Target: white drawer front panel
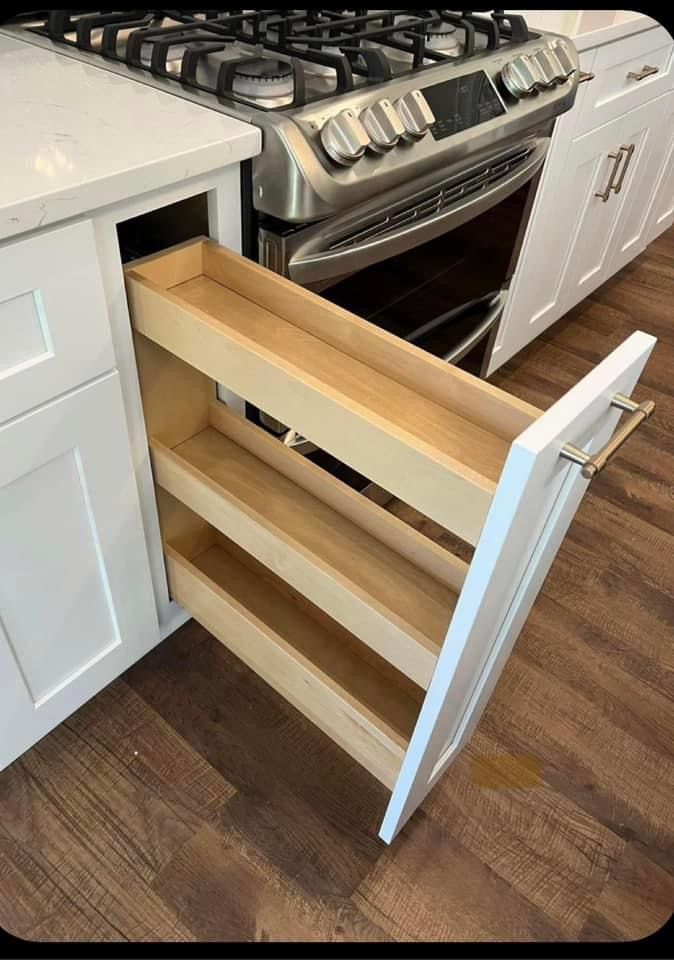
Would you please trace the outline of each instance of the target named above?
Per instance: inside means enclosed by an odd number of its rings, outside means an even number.
[[[623,115],[634,108],[663,93],[671,87],[671,71],[674,41],[666,29],[662,27],[646,31],[601,47],[597,50],[592,69],[596,77],[587,84],[587,95],[584,99],[574,135],[579,136]],[[642,80],[636,79],[632,74],[639,76],[645,73]]]
[[[0,304],[0,377],[10,376],[25,367],[44,360],[52,356],[48,331],[46,326],[43,308],[39,294],[34,291],[17,296]]]
[[[0,247],[0,424],[89,380],[115,366],[110,331],[91,222],[83,222],[47,232]]]
[[[75,447],[0,488],[0,514],[3,520],[3,534],[0,540],[0,569],[9,573],[0,579],[0,616],[6,636],[34,704],[38,706],[70,679],[103,653],[119,643],[120,639],[94,517],[91,508],[79,450]],[[29,531],[39,532],[39,538],[28,536]]]

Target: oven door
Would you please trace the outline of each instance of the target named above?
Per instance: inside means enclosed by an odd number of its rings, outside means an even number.
[[[377,201],[315,225],[295,227],[268,221],[261,224],[259,232],[259,258],[264,265],[302,285],[321,292],[322,296],[454,364],[461,361],[496,328],[501,314],[504,295],[530,207],[532,182],[543,165],[550,137],[533,136],[438,181],[420,181]]]

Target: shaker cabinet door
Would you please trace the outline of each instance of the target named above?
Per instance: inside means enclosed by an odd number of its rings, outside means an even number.
[[[656,102],[661,105],[658,115],[659,134],[661,143],[657,155],[659,165],[654,170],[649,190],[653,197],[648,209],[644,237],[645,245],[651,242],[674,222],[674,90]]]
[[[596,194],[604,190],[614,162],[607,157],[613,150],[615,132],[603,128],[569,144],[563,139],[553,141],[549,168],[539,187],[539,201],[532,214],[532,222],[515,273],[487,373],[491,373],[554,322],[575,302],[589,291],[592,279],[603,275],[609,240],[618,213],[612,196],[605,204]]]
[[[576,225],[576,235],[566,273],[562,301],[563,313],[588,295],[639,252],[639,241],[643,225],[643,208],[647,205],[649,186],[643,181],[657,135],[657,112],[652,101],[626,115],[621,119],[575,142],[569,156],[574,159],[568,166],[575,170],[584,193],[581,212]]]
[[[632,122],[632,132],[626,131],[625,142],[629,149],[633,146],[632,161],[629,165],[623,181],[625,197],[610,254],[609,275],[618,271],[638,255],[659,231],[650,238],[651,216],[666,221],[673,208],[671,193],[673,183],[671,170],[674,112],[674,92],[650,102],[634,114],[640,115]]]
[[[159,639],[152,589],[117,372],[0,428],[0,709],[0,768],[8,764],[152,647]]]
[[[611,276],[643,248],[647,222],[645,217],[653,187],[653,159],[661,153],[663,97],[635,109],[621,118],[569,143],[553,141],[550,167],[539,187],[541,195],[532,212],[532,220],[515,274],[487,370],[490,374]]]
[[[621,411],[612,402],[616,394],[631,395],[655,343],[655,337],[636,331],[518,436],[511,445],[499,483],[456,606],[379,834],[389,844],[473,733],[589,484],[578,466],[559,454],[567,444],[595,453],[603,449],[616,430]]]

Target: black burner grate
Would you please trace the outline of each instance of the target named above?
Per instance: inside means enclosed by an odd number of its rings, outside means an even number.
[[[267,110],[282,110],[353,90],[357,76],[360,83],[381,83],[393,78],[391,51],[397,51],[395,77],[414,71],[431,69],[439,63],[462,62],[484,49],[525,42],[530,36],[524,18],[499,10],[478,14],[468,11],[424,10],[274,10],[249,11],[181,10],[147,11],[49,11],[44,21],[29,28],[59,43],[66,43],[208,93],[216,97]],[[260,57],[279,55],[288,62],[293,74],[293,95],[280,106],[264,105],[249,96],[242,96],[233,90],[238,68],[255,56]],[[428,40],[444,26],[460,28],[462,48],[458,57],[431,46]],[[307,93],[306,70],[312,64],[334,70],[334,82],[330,89]],[[205,82],[200,66],[224,51],[242,54],[221,62],[214,77]],[[407,57],[407,66],[401,75],[400,53]]]

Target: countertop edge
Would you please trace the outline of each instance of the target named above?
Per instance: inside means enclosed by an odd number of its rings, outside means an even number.
[[[76,190],[70,188],[21,199],[0,209],[0,243],[29,232],[55,225],[63,221],[92,214],[101,208],[223,169],[256,156],[261,150],[261,130],[251,126],[234,135],[183,153],[97,179],[83,182]]]

